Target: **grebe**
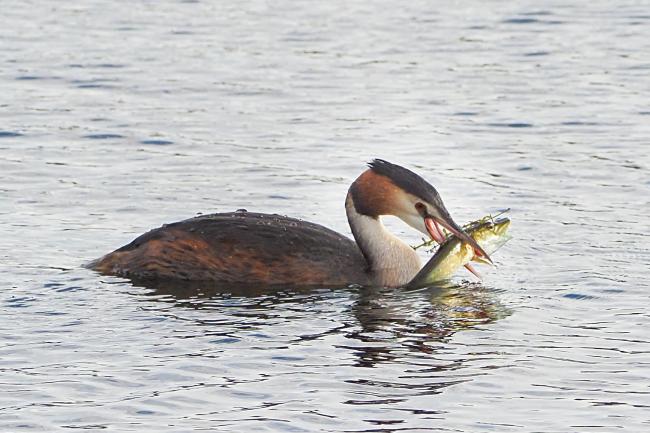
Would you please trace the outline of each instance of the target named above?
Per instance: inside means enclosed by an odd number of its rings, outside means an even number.
[[[396,216],[418,231],[429,235],[440,244],[445,240],[439,224],[470,244],[479,256],[491,260],[481,247],[454,222],[435,188],[414,172],[381,159],[374,159],[369,166],[350,186],[345,203],[347,218],[356,242],[323,226],[284,216],[241,211],[200,216],[160,227],[143,234],[130,243],[88,265],[101,273],[139,279],[202,281],[223,284],[316,286],[343,286],[352,284],[395,287],[407,284],[421,268],[420,258],[411,247],[386,230],[380,219],[383,214]]]

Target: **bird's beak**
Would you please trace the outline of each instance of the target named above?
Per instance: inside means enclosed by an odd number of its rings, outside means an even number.
[[[479,244],[470,236],[463,231],[450,217],[447,219],[438,218],[434,216],[427,215],[424,219],[426,228],[429,234],[434,240],[440,244],[444,243],[446,239],[439,226],[441,225],[452,233],[461,240],[473,247],[476,255],[486,260],[492,265],[492,260]]]

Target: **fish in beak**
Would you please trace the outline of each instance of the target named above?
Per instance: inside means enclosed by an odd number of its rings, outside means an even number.
[[[444,218],[427,215],[424,220],[426,228],[429,234],[434,240],[440,244],[445,242],[446,238],[440,227],[440,224],[461,240],[469,244],[474,250],[476,255],[491,264],[493,264],[491,259],[487,253],[483,249],[473,238],[463,231],[450,217]],[[468,270],[476,275],[476,271],[468,268]]]

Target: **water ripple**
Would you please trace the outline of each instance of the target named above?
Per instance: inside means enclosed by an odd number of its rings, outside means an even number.
[[[0,56],[3,60],[0,144],[0,431],[114,430],[119,431],[378,431],[523,432],[646,431],[650,396],[647,386],[650,351],[647,327],[649,240],[648,61],[647,11],[635,2],[528,5],[498,8],[476,0],[441,9],[425,2],[380,5],[368,3],[273,4],[184,1],[134,2],[119,16],[106,0],[37,9],[31,2],[3,2],[4,25],[0,30]],[[486,270],[482,284],[463,271],[448,285],[415,291],[359,289],[329,290],[153,285],[96,275],[81,266],[155,226],[196,215],[241,208],[299,216],[350,235],[342,203],[349,185],[371,157],[383,157],[415,169],[436,186],[455,219],[462,223],[509,206],[514,239],[495,256],[498,268]],[[410,228],[388,221],[388,227],[413,245],[421,239]]]

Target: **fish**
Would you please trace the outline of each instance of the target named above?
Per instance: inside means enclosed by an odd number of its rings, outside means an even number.
[[[421,288],[439,282],[450,279],[459,268],[464,266],[480,278],[479,274],[472,268],[470,262],[487,263],[482,257],[476,255],[473,247],[452,234],[448,236],[446,241],[440,246],[434,255],[407,285],[407,289]],[[495,219],[490,216],[466,225],[463,229],[468,234],[490,255],[499,249],[512,238],[507,232],[510,225],[510,219],[505,217]]]

